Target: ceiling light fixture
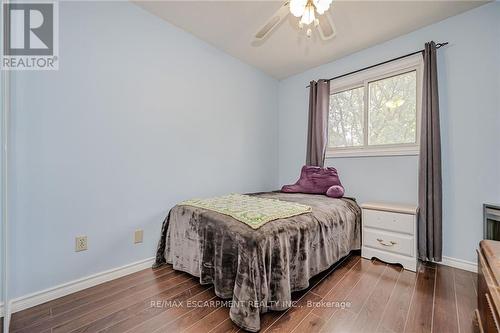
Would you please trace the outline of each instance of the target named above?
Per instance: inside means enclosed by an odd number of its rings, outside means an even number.
[[[316,11],[320,15],[324,14],[329,8],[333,0],[290,0],[290,12],[296,17],[301,17],[299,22],[299,26],[301,29],[305,26],[308,26],[306,33],[307,37],[310,38],[312,34],[312,30],[309,26],[314,22],[314,26],[318,26],[319,22],[315,15]]]

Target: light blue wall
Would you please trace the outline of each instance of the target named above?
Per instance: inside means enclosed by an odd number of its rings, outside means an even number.
[[[60,2],[60,71],[40,72],[15,72],[13,79],[11,186],[11,297],[17,297],[62,283],[153,256],[160,233],[161,223],[167,212],[176,202],[190,197],[215,195],[224,193],[272,190],[277,187],[277,110],[278,82],[262,73],[127,2]],[[89,251],[74,253],[74,236],[88,235]],[[133,233],[136,228],[144,228],[144,244],[133,245]]]
[[[331,77],[357,69],[422,48],[426,40],[449,41],[450,45],[438,51],[438,60],[442,139],[444,222],[443,231],[445,256],[467,260],[475,262],[475,250],[482,235],[482,202],[500,202],[500,81],[500,2],[483,6],[333,62],[281,81],[279,88],[279,184],[289,183],[296,180],[305,156],[308,92],[305,87],[310,80]],[[417,201],[417,185],[418,157],[379,157],[328,159],[327,164],[339,168],[341,179],[347,187],[347,194],[357,197],[360,202],[371,200],[381,200],[413,203]]]
[[[500,201],[499,111],[500,3],[490,4],[407,35],[279,82],[269,77],[127,2],[89,3],[62,2],[60,6],[60,70],[56,72],[16,72],[13,76],[10,199],[11,228],[10,295],[16,297],[152,256],[154,252],[162,219],[173,204],[188,197],[275,189],[278,185],[295,181],[304,158],[307,111],[307,82],[321,77],[329,77],[421,48],[427,40],[449,41],[451,45],[439,51],[440,86],[442,121],[445,224],[444,229],[444,255],[473,261],[476,244],[481,237],[481,203]],[[416,201],[417,157],[404,157],[356,158],[329,160],[329,164],[338,167],[349,194],[360,200]],[[89,236],[89,251],[74,253],[74,236],[82,234]],[[145,229],[144,244],[131,244],[135,228]]]

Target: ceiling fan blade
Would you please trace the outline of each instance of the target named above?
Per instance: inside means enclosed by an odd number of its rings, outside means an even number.
[[[336,34],[335,25],[334,27],[333,21],[331,17],[327,11],[323,15],[319,15],[318,19],[319,23],[318,27],[317,28],[322,39],[324,40],[328,40],[334,37]]]
[[[267,22],[267,23],[262,26],[254,36],[255,40],[261,40],[265,39],[276,26],[289,14],[289,1],[286,1],[271,17]]]

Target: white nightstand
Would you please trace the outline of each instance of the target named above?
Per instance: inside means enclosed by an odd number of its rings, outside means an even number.
[[[368,202],[361,205],[362,211],[362,257],[370,259],[374,257],[389,263],[401,263],[406,270],[416,271],[417,263],[417,206],[413,205]]]

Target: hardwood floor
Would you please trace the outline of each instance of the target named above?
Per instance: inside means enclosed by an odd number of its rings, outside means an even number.
[[[261,332],[472,332],[474,328],[472,319],[473,311],[476,307],[476,274],[440,265],[421,264],[417,273],[402,270],[399,266],[363,259],[358,255],[352,255],[333,268],[310,280],[310,289],[293,294],[293,300],[297,301],[297,306],[282,312],[271,312],[261,316]],[[241,331],[229,320],[228,309],[219,304],[211,286],[202,286],[190,275],[172,270],[169,265],[156,270],[148,269],[12,314],[11,332],[163,332],[211,332],[216,333]],[[212,302],[211,306],[194,307],[195,304],[206,304]]]

